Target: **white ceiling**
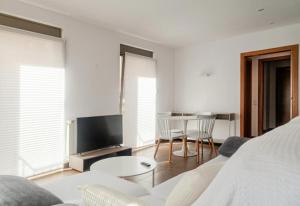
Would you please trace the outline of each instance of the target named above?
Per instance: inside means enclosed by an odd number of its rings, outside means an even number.
[[[201,42],[224,38],[245,33],[258,31],[281,26],[300,22],[300,0],[21,0],[24,2],[48,9],[88,22],[113,30],[125,33],[173,47],[188,45],[197,42]],[[256,11],[261,8],[265,10],[261,12]]]

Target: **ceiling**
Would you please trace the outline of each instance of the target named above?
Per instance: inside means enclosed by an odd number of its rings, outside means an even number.
[[[300,22],[300,0],[21,0],[21,1],[64,14],[86,22],[99,25],[108,29],[128,34],[172,47],[178,47],[192,44],[196,42],[202,42],[225,38],[236,35],[268,29],[281,26]]]

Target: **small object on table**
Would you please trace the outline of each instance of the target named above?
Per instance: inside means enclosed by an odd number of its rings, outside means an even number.
[[[148,167],[152,166],[151,165],[150,163],[145,162],[141,162],[141,165]]]

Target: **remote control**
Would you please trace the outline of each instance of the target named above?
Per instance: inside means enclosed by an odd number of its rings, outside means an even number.
[[[146,162],[141,162],[141,165],[148,167],[149,167],[151,166],[152,165]]]

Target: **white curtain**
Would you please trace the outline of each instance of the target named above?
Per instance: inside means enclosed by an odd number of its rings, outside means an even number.
[[[123,115],[123,128],[124,144],[128,146],[138,147],[154,143],[155,137],[155,130],[156,98],[156,70],[155,68],[156,64],[154,59],[142,56],[129,53],[125,53],[125,58],[124,88]]]
[[[60,39],[50,37],[22,31],[0,27],[0,136],[0,174],[6,174],[24,176],[30,176],[54,169],[62,167],[65,156],[65,135],[64,112],[64,89],[65,85],[64,54],[64,42]]]

